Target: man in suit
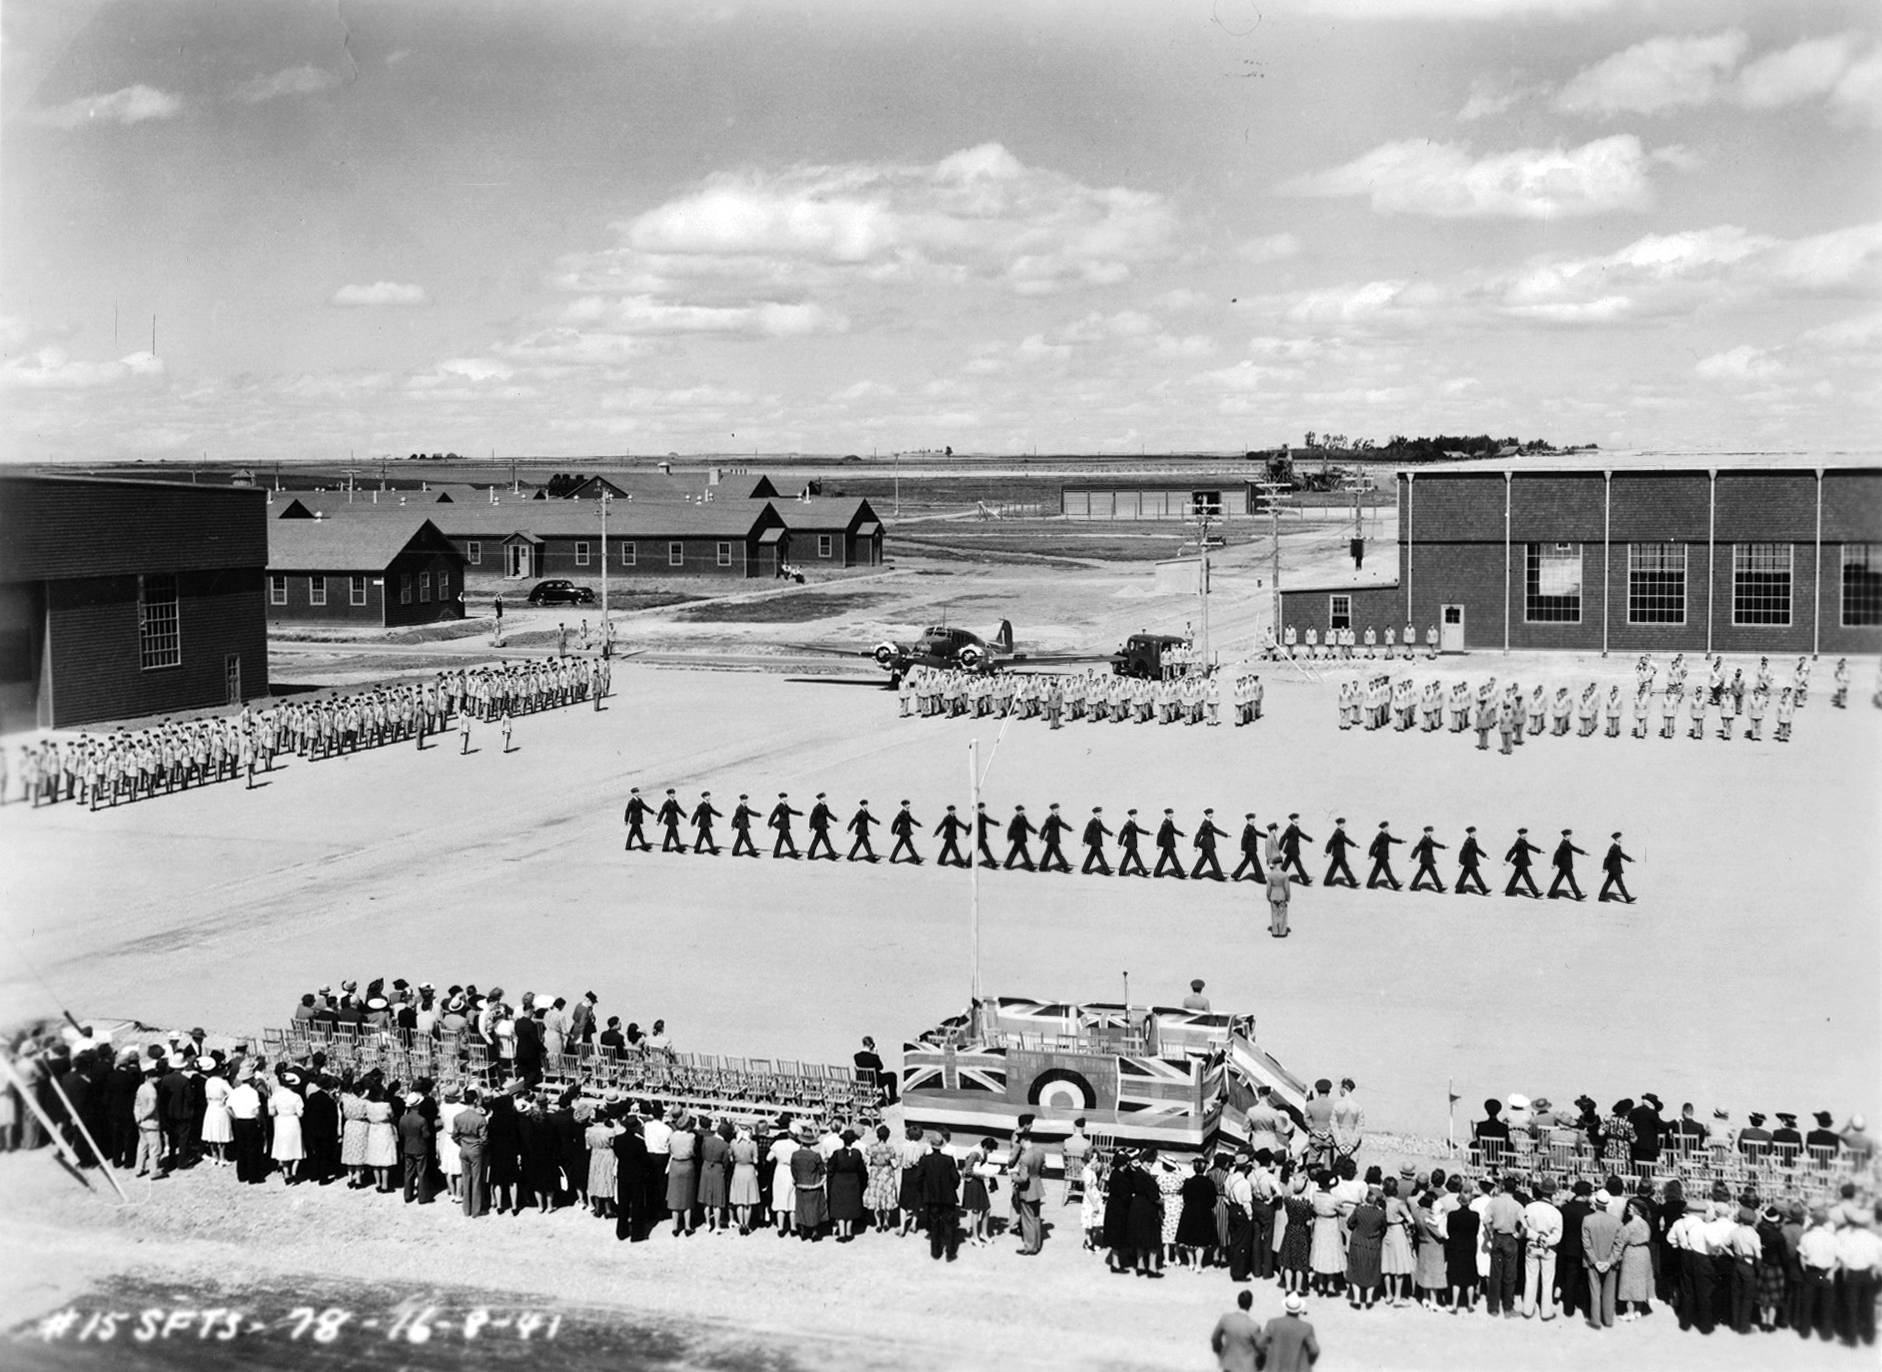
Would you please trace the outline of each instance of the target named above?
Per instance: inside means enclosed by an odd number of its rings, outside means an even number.
[[[1176,828],[1173,819],[1173,809],[1166,808],[1163,813],[1164,817],[1156,834],[1156,841],[1159,851],[1159,859],[1152,876],[1163,877],[1167,867],[1179,879],[1184,879],[1186,875],[1182,862],[1176,851],[1176,839],[1185,833]]]
[[[994,869],[999,865],[990,849],[990,837],[994,827],[994,821],[986,812],[985,802],[978,802],[976,808],[975,825],[977,846],[980,864],[985,868]]]
[[[1548,892],[1548,899],[1560,898],[1562,884],[1566,882],[1574,900],[1579,901],[1586,900],[1576,881],[1573,869],[1573,856],[1587,853],[1571,842],[1572,830],[1563,829],[1561,840],[1552,856],[1552,863],[1556,873]]]
[[[846,827],[855,837],[847,856],[848,861],[857,861],[859,851],[864,855],[863,860],[872,863],[879,861],[872,848],[869,831],[878,822],[868,809],[868,803],[865,798],[859,802],[859,808]]]
[[[616,1232],[617,1241],[645,1242],[652,1220],[646,1201],[647,1184],[651,1162],[639,1117],[630,1111],[621,1122],[623,1128],[615,1135],[612,1146],[616,1162],[617,1217]]]
[[[1217,1357],[1219,1372],[1254,1372],[1262,1365],[1257,1349],[1262,1330],[1249,1315],[1253,1299],[1253,1291],[1243,1290],[1237,1294],[1237,1308],[1221,1316],[1211,1335],[1211,1348]]]
[[[1555,1271],[1560,1307],[1564,1318],[1572,1318],[1578,1310],[1587,1310],[1588,1280],[1581,1240],[1581,1227],[1593,1209],[1591,1183],[1584,1179],[1575,1183],[1571,1197],[1561,1205],[1562,1235],[1558,1245],[1559,1260]]]
[[[1260,860],[1262,833],[1256,822],[1256,815],[1249,811],[1245,816],[1245,824],[1240,839],[1241,860],[1230,876],[1231,881],[1241,880],[1244,872],[1250,873],[1250,878],[1258,883],[1265,883],[1266,875]]]
[[[674,851],[685,852],[685,845],[679,834],[679,826],[684,818],[684,812],[677,801],[675,791],[669,788],[657,815],[658,820],[665,829],[661,852]]]
[[[710,791],[703,791],[699,802],[692,813],[691,821],[696,831],[696,839],[693,850],[696,855],[704,850],[716,856],[720,851],[712,833],[712,823],[715,818],[722,817],[722,813],[710,804]]]
[[[1467,826],[1465,842],[1460,846],[1459,860],[1460,864],[1460,874],[1453,893],[1464,894],[1469,886],[1474,884],[1476,894],[1488,896],[1489,892],[1479,870],[1482,859],[1487,855],[1475,838],[1476,826]]]
[[[1596,1206],[1582,1221],[1580,1228],[1583,1261],[1587,1273],[1588,1295],[1588,1322],[1591,1328],[1602,1329],[1614,1326],[1616,1296],[1621,1253],[1621,1221],[1605,1206]]]
[[[1023,805],[1016,805],[1014,815],[1007,825],[1006,832],[1009,848],[1003,867],[1009,870],[1018,862],[1028,871],[1036,871],[1036,866],[1030,855],[1028,841],[1035,828],[1025,813]]]
[[[780,792],[777,804],[770,813],[767,822],[776,832],[777,836],[774,846],[773,858],[788,856],[795,861],[799,856],[791,830],[791,819],[802,814],[789,805],[787,793]]]
[[[1298,1292],[1290,1292],[1284,1298],[1284,1313],[1268,1322],[1256,1338],[1256,1350],[1268,1372],[1308,1372],[1317,1360],[1320,1350],[1313,1327],[1304,1317],[1304,1299]]]
[[[826,860],[838,860],[829,836],[830,827],[835,818],[834,811],[826,804],[826,793],[819,792],[808,818],[808,826],[811,831],[811,839],[805,855],[807,860],[815,860],[818,856],[818,848],[821,843]]]
[[[1043,1228],[1041,1208],[1045,1193],[1044,1175],[1047,1155],[1028,1130],[1019,1136],[1020,1150],[1016,1159],[1012,1180],[1021,1233],[1020,1254],[1037,1255],[1043,1247]]]
[[[1605,879],[1598,896],[1599,902],[1606,902],[1617,898],[1610,893],[1617,888],[1619,892],[1618,899],[1630,904],[1635,900],[1628,891],[1624,881],[1624,864],[1634,860],[1622,850],[1620,841],[1623,836],[1619,830],[1611,835],[1612,841],[1603,861]]]
[[[912,844],[912,837],[917,825],[910,809],[910,802],[904,800],[899,811],[890,822],[890,829],[896,840],[889,859],[894,864],[905,850],[909,860],[915,865],[921,865],[922,861]]]
[[[1329,887],[1344,885],[1352,889],[1358,889],[1358,882],[1351,870],[1346,855],[1348,850],[1357,846],[1344,829],[1344,817],[1338,817],[1335,822],[1335,829],[1325,844],[1324,850],[1329,856],[1329,864],[1322,883]]]
[[[1082,874],[1090,874],[1095,868],[1105,875],[1112,875],[1112,869],[1104,857],[1103,840],[1112,833],[1102,822],[1102,807],[1095,807],[1083,831],[1082,840],[1087,849],[1087,855],[1081,869]]]
[[[1367,889],[1374,889],[1385,884],[1395,891],[1401,889],[1401,885],[1390,867],[1390,847],[1405,842],[1389,834],[1389,822],[1381,822],[1378,833],[1369,845],[1368,854],[1373,863],[1366,884]]]
[[[1435,851],[1447,847],[1433,838],[1433,826],[1425,826],[1422,837],[1411,849],[1411,855],[1418,861],[1418,869],[1410,883],[1410,889],[1415,892],[1426,888],[1420,884],[1428,878],[1431,884],[1429,889],[1442,894],[1446,888],[1435,867]]]
[[[1061,835],[1068,832],[1070,827],[1059,814],[1059,805],[1055,802],[1049,806],[1048,816],[1040,826],[1039,831],[1044,847],[1039,866],[1039,871],[1056,871],[1069,874],[1070,869],[1061,849]]]
[[[1128,809],[1126,821],[1117,832],[1122,851],[1117,871],[1120,877],[1131,875],[1134,863],[1136,876],[1148,877],[1148,872],[1139,852],[1139,840],[1146,832],[1136,821],[1137,809]]]
[[[1527,841],[1527,828],[1519,827],[1516,839],[1506,854],[1503,862],[1513,866],[1514,870],[1504,892],[1505,897],[1518,896],[1518,883],[1526,886],[1529,898],[1541,898],[1541,893],[1534,880],[1531,870],[1531,855],[1540,853],[1540,848]]]
[[[1314,840],[1298,826],[1299,813],[1292,813],[1288,816],[1289,822],[1287,828],[1281,834],[1279,844],[1285,867],[1296,881],[1308,886],[1312,884],[1310,878],[1301,862],[1300,851],[1302,843],[1310,843]]]
[[[626,806],[625,819],[628,829],[625,851],[633,851],[637,843],[641,851],[651,851],[643,830],[644,823],[653,810],[641,798],[639,788],[635,787],[630,789],[630,796]]]
[[[760,856],[752,841],[750,827],[757,814],[748,804],[749,796],[741,793],[730,823],[735,835],[731,856],[748,855],[755,858]]]
[[[431,1204],[433,1200],[431,1181],[434,1123],[423,1111],[424,1098],[419,1092],[409,1092],[404,1097],[405,1108],[398,1122],[403,1181],[403,1198],[405,1203]]]
[[[957,1260],[959,1241],[958,1218],[959,1171],[955,1160],[943,1150],[943,1136],[928,1135],[928,1150],[917,1163],[917,1187],[920,1195],[930,1242],[932,1259],[939,1260],[945,1255],[949,1262]]]
[[[1213,808],[1205,808],[1203,819],[1192,841],[1199,854],[1190,874],[1191,878],[1200,878],[1207,866],[1210,878],[1219,881],[1226,881],[1216,854],[1216,838],[1227,837],[1227,833],[1213,823]]]
[[[948,805],[943,819],[934,832],[942,837],[943,847],[937,860],[940,865],[969,866],[969,861],[962,855],[959,845],[959,837],[970,828],[966,822],[958,818],[955,805]]]

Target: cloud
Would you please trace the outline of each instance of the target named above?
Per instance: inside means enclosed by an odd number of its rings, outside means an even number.
[[[1564,19],[1608,9],[1613,0],[1309,0],[1308,9],[1343,17],[1371,19],[1416,19],[1450,21],[1492,21],[1533,16],[1542,16]]]
[[[1472,83],[1470,95],[1454,117],[1460,122],[1469,122],[1502,114],[1520,103],[1546,93],[1547,87],[1479,78]]]
[[[1827,95],[1837,87],[1852,63],[1857,45],[1853,35],[1841,34],[1832,37],[1802,40],[1790,48],[1767,54],[1746,65],[1738,75],[1736,95],[1740,102],[1752,109],[1772,109]]]
[[[1668,108],[1697,107],[1714,100],[1749,45],[1745,33],[1729,30],[1707,37],[1661,36],[1639,43],[1578,72],[1558,92],[1555,103],[1558,109],[1577,114],[1610,115],[1621,112],[1654,113]]]
[[[145,349],[113,361],[96,362],[70,359],[61,349],[42,348],[27,356],[10,360],[0,367],[0,386],[36,390],[92,390],[141,381],[161,380],[166,372],[161,358]]]
[[[1257,264],[1293,257],[1300,252],[1299,240],[1291,233],[1283,232],[1244,241],[1236,246],[1236,254],[1244,261]]]
[[[1748,345],[1741,345],[1732,349],[1703,358],[1692,367],[1695,374],[1709,380],[1738,381],[1763,380],[1783,372],[1783,365],[1764,350]]]
[[[348,284],[338,289],[330,299],[330,304],[343,307],[407,307],[428,304],[428,296],[423,288],[415,284],[378,281],[370,284]]]
[[[316,94],[339,85],[343,79],[338,73],[313,65],[303,65],[283,70],[268,76],[258,76],[236,87],[231,93],[231,99],[250,104],[258,104],[284,97]]]
[[[1412,140],[1387,143],[1342,166],[1286,182],[1277,188],[1280,194],[1321,197],[1369,195],[1373,210],[1383,213],[1410,213],[1449,218],[1510,217],[1548,220],[1646,208],[1651,199],[1649,166],[1661,154],[1648,155],[1632,134],[1599,139],[1574,149],[1525,149],[1473,159],[1467,149],[1453,144]]]
[[[819,304],[765,302],[753,305],[693,305],[665,302],[642,295],[613,299],[596,295],[575,300],[561,312],[560,323],[579,329],[598,328],[613,334],[739,333],[775,337],[844,332],[850,325],[846,317]]]
[[[133,125],[146,121],[172,118],[181,111],[183,104],[181,97],[138,83],[107,94],[83,97],[31,114],[28,119],[34,124],[61,129],[72,129],[103,124]]]
[[[1838,82],[1830,96],[1830,106],[1836,117],[1845,122],[1882,126],[1882,49],[1878,49],[1851,66]]]

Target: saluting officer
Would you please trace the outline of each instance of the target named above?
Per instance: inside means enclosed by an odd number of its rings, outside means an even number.
[[[1460,874],[1453,893],[1462,894],[1467,893],[1467,887],[1474,885],[1476,894],[1487,896],[1489,892],[1479,870],[1480,861],[1487,855],[1476,839],[1476,826],[1467,826],[1465,839],[1459,851]]]
[[[1305,834],[1298,824],[1299,813],[1290,813],[1288,826],[1283,832],[1279,841],[1284,861],[1282,865],[1293,875],[1293,879],[1306,886],[1311,886],[1311,879],[1302,865],[1300,854],[1301,843],[1313,843],[1312,837]]]
[[[1005,833],[1010,847],[1003,867],[1010,870],[1017,861],[1028,871],[1036,871],[1036,866],[1030,855],[1027,841],[1036,830],[1025,814],[1024,805],[1016,805],[1014,815],[1007,825]]]
[[[963,856],[959,847],[959,836],[967,831],[969,826],[957,816],[955,805],[948,805],[943,819],[934,832],[943,838],[943,848],[937,860],[939,865],[970,866],[969,861]]]
[[[676,799],[676,792],[669,788],[657,815],[658,820],[666,830],[661,852],[676,851],[685,852],[685,845],[679,834],[679,826],[684,818],[684,813]]]
[[[1194,847],[1199,851],[1199,855],[1189,875],[1193,878],[1201,878],[1207,866],[1210,878],[1219,881],[1226,880],[1217,858],[1215,840],[1219,837],[1227,837],[1227,833],[1213,823],[1213,808],[1205,808],[1203,819],[1192,841]]]
[[[760,855],[752,841],[750,829],[757,812],[748,805],[748,794],[741,793],[731,819],[731,826],[735,834],[731,856],[747,855],[757,859]]]
[[[794,860],[800,857],[792,835],[791,818],[803,814],[789,805],[788,793],[780,792],[777,804],[770,813],[766,823],[776,831],[777,837],[774,845],[773,858],[787,856]]]
[[[643,826],[646,819],[653,811],[642,799],[638,787],[632,787],[626,807],[624,819],[629,829],[624,850],[632,851],[638,842],[641,851],[651,851],[644,834]]]
[[[1612,842],[1604,858],[1603,869],[1606,875],[1598,897],[1599,902],[1606,902],[1617,898],[1610,894],[1611,889],[1619,889],[1619,899],[1630,904],[1635,900],[1628,891],[1624,881],[1624,864],[1633,860],[1621,847],[1621,832],[1617,831],[1611,835]]]
[[[1136,822],[1137,809],[1132,808],[1127,811],[1127,819],[1116,833],[1122,850],[1118,870],[1119,877],[1133,875],[1131,866],[1135,865],[1135,875],[1149,877],[1139,851],[1139,841],[1146,831]]]
[[[1265,883],[1266,875],[1260,860],[1260,852],[1263,835],[1256,822],[1256,814],[1248,811],[1245,815],[1245,823],[1240,840],[1241,861],[1231,874],[1230,880],[1240,880],[1245,871],[1249,872],[1252,880]]]
[[[1330,887],[1343,884],[1351,889],[1357,889],[1358,883],[1348,864],[1346,851],[1356,845],[1344,829],[1344,817],[1338,817],[1335,822],[1335,828],[1324,846],[1324,850],[1329,856],[1329,864],[1322,883]]]
[[[878,856],[874,854],[869,835],[870,828],[879,822],[868,810],[868,803],[866,799],[859,802],[859,808],[845,828],[856,836],[847,856],[848,861],[855,861],[859,851],[864,854],[863,860],[873,863],[879,861]]]
[[[693,852],[709,851],[712,855],[718,855],[719,849],[712,834],[712,820],[722,815],[710,803],[710,791],[703,791],[699,802],[692,813],[691,820],[696,830],[696,839]]]
[[[1069,873],[1070,869],[1061,849],[1061,834],[1069,832],[1071,826],[1059,815],[1059,804],[1051,803],[1047,817],[1038,829],[1044,848],[1038,870]]]
[[[1373,863],[1366,885],[1369,890],[1381,885],[1387,885],[1395,891],[1401,889],[1401,884],[1393,873],[1390,864],[1390,847],[1405,842],[1389,834],[1389,822],[1381,822],[1378,833],[1369,845],[1368,854]]]
[[[1159,858],[1152,875],[1159,878],[1165,875],[1167,866],[1179,880],[1187,876],[1176,850],[1176,839],[1184,833],[1174,825],[1172,809],[1166,808],[1163,812],[1163,818],[1156,835],[1156,841],[1159,851]]]
[[[1421,839],[1409,850],[1418,863],[1418,869],[1410,883],[1410,889],[1415,892],[1425,888],[1421,884],[1428,876],[1431,883],[1430,889],[1442,894],[1446,888],[1435,867],[1435,851],[1447,847],[1433,838],[1433,826],[1425,826]]]
[[[1112,833],[1102,822],[1102,806],[1093,808],[1091,816],[1083,831],[1082,840],[1087,849],[1087,854],[1081,869],[1082,874],[1090,874],[1095,868],[1105,875],[1112,875],[1112,870],[1105,858],[1103,850],[1104,839]]]
[[[921,865],[922,860],[912,844],[912,836],[917,824],[910,809],[910,802],[906,799],[901,802],[901,807],[890,823],[890,829],[896,840],[889,857],[891,864],[896,862],[900,854],[906,851],[911,862],[916,865]]]
[[[1515,896],[1519,894],[1517,887],[1520,883],[1527,887],[1527,893],[1530,898],[1541,898],[1541,893],[1534,881],[1531,871],[1531,855],[1540,853],[1541,849],[1527,841],[1527,828],[1519,827],[1516,839],[1506,854],[1504,861],[1515,868],[1504,892],[1504,896]]]
[[[826,793],[818,792],[807,822],[811,832],[811,839],[806,852],[806,860],[815,860],[818,855],[818,848],[821,843],[826,860],[837,860],[829,834],[830,825],[836,817],[833,810],[826,803]]]
[[[1585,896],[1576,882],[1573,870],[1573,856],[1587,854],[1571,841],[1572,830],[1564,829],[1559,843],[1552,856],[1552,863],[1557,873],[1547,894],[1550,899],[1559,898],[1561,885],[1565,880],[1575,901],[1585,900]]]

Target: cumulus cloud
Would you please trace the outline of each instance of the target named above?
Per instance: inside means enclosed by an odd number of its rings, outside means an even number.
[[[1480,78],[1473,81],[1469,97],[1454,117],[1460,122],[1470,122],[1503,114],[1518,104],[1544,93],[1547,87]]]
[[[1706,105],[1719,95],[1749,44],[1745,34],[1734,29],[1710,36],[1661,36],[1639,43],[1578,72],[1557,94],[1556,107],[1568,113],[1606,115],[1624,112],[1653,113],[1670,108]]]
[[[1276,189],[1282,194],[1325,197],[1368,196],[1375,212],[1419,214],[1447,218],[1508,217],[1549,220],[1647,208],[1651,200],[1650,165],[1671,158],[1647,153],[1632,134],[1599,139],[1577,148],[1523,149],[1477,158],[1460,145],[1414,140],[1387,143],[1342,166],[1288,181]]]
[[[1709,380],[1742,381],[1767,379],[1781,372],[1784,366],[1768,352],[1749,345],[1741,345],[1732,349],[1703,358],[1693,366],[1696,375]]]
[[[0,386],[23,389],[69,391],[122,386],[129,383],[161,380],[165,373],[164,364],[158,356],[146,349],[112,361],[90,361],[71,359],[59,348],[43,348],[23,357],[10,360],[0,367]]]
[[[265,76],[257,76],[236,87],[231,93],[231,98],[246,104],[258,104],[285,97],[311,95],[335,87],[341,83],[343,77],[329,70],[309,64],[290,68]]]
[[[575,300],[561,312],[560,323],[579,329],[598,328],[608,333],[631,334],[742,333],[775,337],[842,332],[848,328],[847,318],[816,303],[765,302],[753,305],[694,305],[665,302],[645,296],[611,298],[595,295]]]
[[[1830,94],[1830,105],[1835,117],[1845,122],[1882,126],[1882,49],[1878,49],[1849,67]]]
[[[181,111],[183,104],[181,97],[138,83],[110,93],[83,97],[29,115],[30,122],[47,127],[69,129],[107,124],[132,125],[147,121],[172,118]]]
[[[332,305],[346,307],[406,307],[423,305],[428,302],[428,295],[422,287],[411,283],[397,283],[383,280],[367,284],[347,284],[338,289],[330,299]]]
[[[1247,262],[1258,264],[1289,258],[1298,254],[1300,250],[1299,241],[1292,233],[1283,232],[1244,241],[1237,245],[1236,252],[1238,257]]]
[[[1309,9],[1351,18],[1416,19],[1460,21],[1491,21],[1537,15],[1568,18],[1609,8],[1613,0],[1309,0]]]

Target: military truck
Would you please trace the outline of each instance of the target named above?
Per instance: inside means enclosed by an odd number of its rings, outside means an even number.
[[[1156,680],[1163,676],[1163,657],[1168,650],[1183,645],[1186,640],[1180,635],[1140,633],[1131,635],[1110,658],[1114,675]]]

